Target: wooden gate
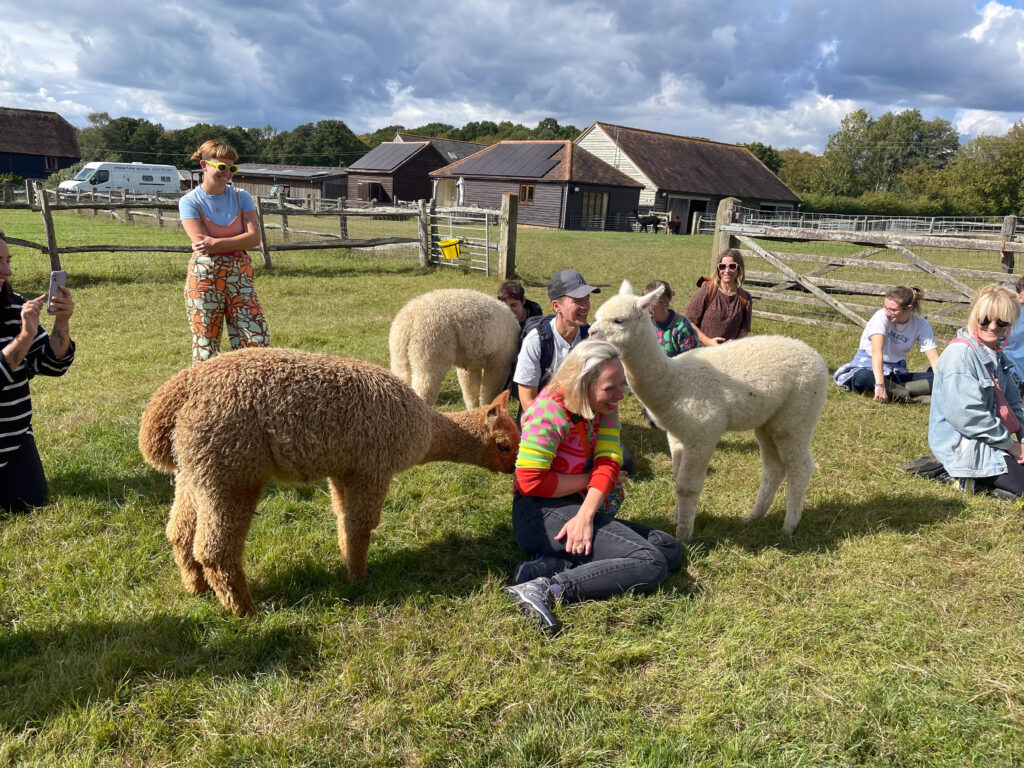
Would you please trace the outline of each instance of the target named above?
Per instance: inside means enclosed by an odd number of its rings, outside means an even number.
[[[992,282],[1009,285],[1013,290],[1015,254],[1024,252],[1024,244],[1015,237],[1016,217],[1007,217],[999,237],[900,234],[892,232],[828,231],[800,227],[745,224],[736,198],[728,198],[720,204],[715,226],[714,255],[727,248],[740,248],[745,260],[745,287],[757,301],[752,315],[761,318],[840,329],[862,328],[882,303],[877,298],[871,306],[858,302],[857,297],[883,297],[896,284],[921,286],[925,294],[924,316],[933,324],[959,327],[964,324],[970,300],[977,287]]]

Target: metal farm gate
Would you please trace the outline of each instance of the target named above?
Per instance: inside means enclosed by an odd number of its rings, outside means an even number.
[[[492,262],[497,253],[498,246],[497,227],[498,213],[489,211],[454,211],[432,210],[429,215],[430,244],[429,251],[429,262],[438,266],[478,270],[490,275]],[[453,248],[442,249],[440,242],[458,240],[457,257],[450,258]]]

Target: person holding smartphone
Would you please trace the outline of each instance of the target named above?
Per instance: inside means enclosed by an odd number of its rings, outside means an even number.
[[[69,334],[69,321],[74,309],[71,291],[64,285],[58,285],[58,294],[48,299],[54,319],[52,332],[48,334],[40,324],[40,316],[48,298],[46,294],[27,300],[13,291],[10,282],[12,273],[9,250],[4,232],[0,231],[0,356],[0,511],[20,513],[46,503],[48,492],[46,480],[31,428],[32,409],[28,382],[35,375],[62,376],[74,361],[75,346]]]
[[[209,140],[200,146],[192,157],[199,162],[203,172],[202,184],[181,198],[178,209],[181,224],[191,240],[193,253],[189,263],[185,294],[187,311],[193,335],[193,363],[208,359],[219,352],[222,327],[226,323],[231,348],[269,345],[269,332],[254,285],[252,264],[245,250],[260,244],[259,224],[254,201],[246,190],[236,189],[229,183],[237,169],[238,153],[233,147],[219,140]]]

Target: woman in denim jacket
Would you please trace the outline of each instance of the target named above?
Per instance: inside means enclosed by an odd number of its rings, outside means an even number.
[[[1011,374],[1011,366],[1001,352],[1007,333],[1019,316],[1020,306],[1014,294],[1000,285],[992,284],[978,289],[973,297],[967,327],[959,331],[940,356],[935,371],[929,426],[929,444],[935,456],[961,489],[974,490],[976,485],[1016,496],[1024,495],[1024,457],[1019,439],[1023,435],[1024,407]]]

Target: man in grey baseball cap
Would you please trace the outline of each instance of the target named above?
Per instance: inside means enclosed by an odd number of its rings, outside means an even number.
[[[523,339],[513,379],[518,386],[518,393],[523,413],[527,410],[539,392],[549,381],[553,373],[565,358],[571,348],[587,337],[589,327],[590,293],[600,293],[600,288],[587,284],[582,275],[575,270],[561,270],[553,275],[548,282],[547,291],[555,317],[544,317]]]

